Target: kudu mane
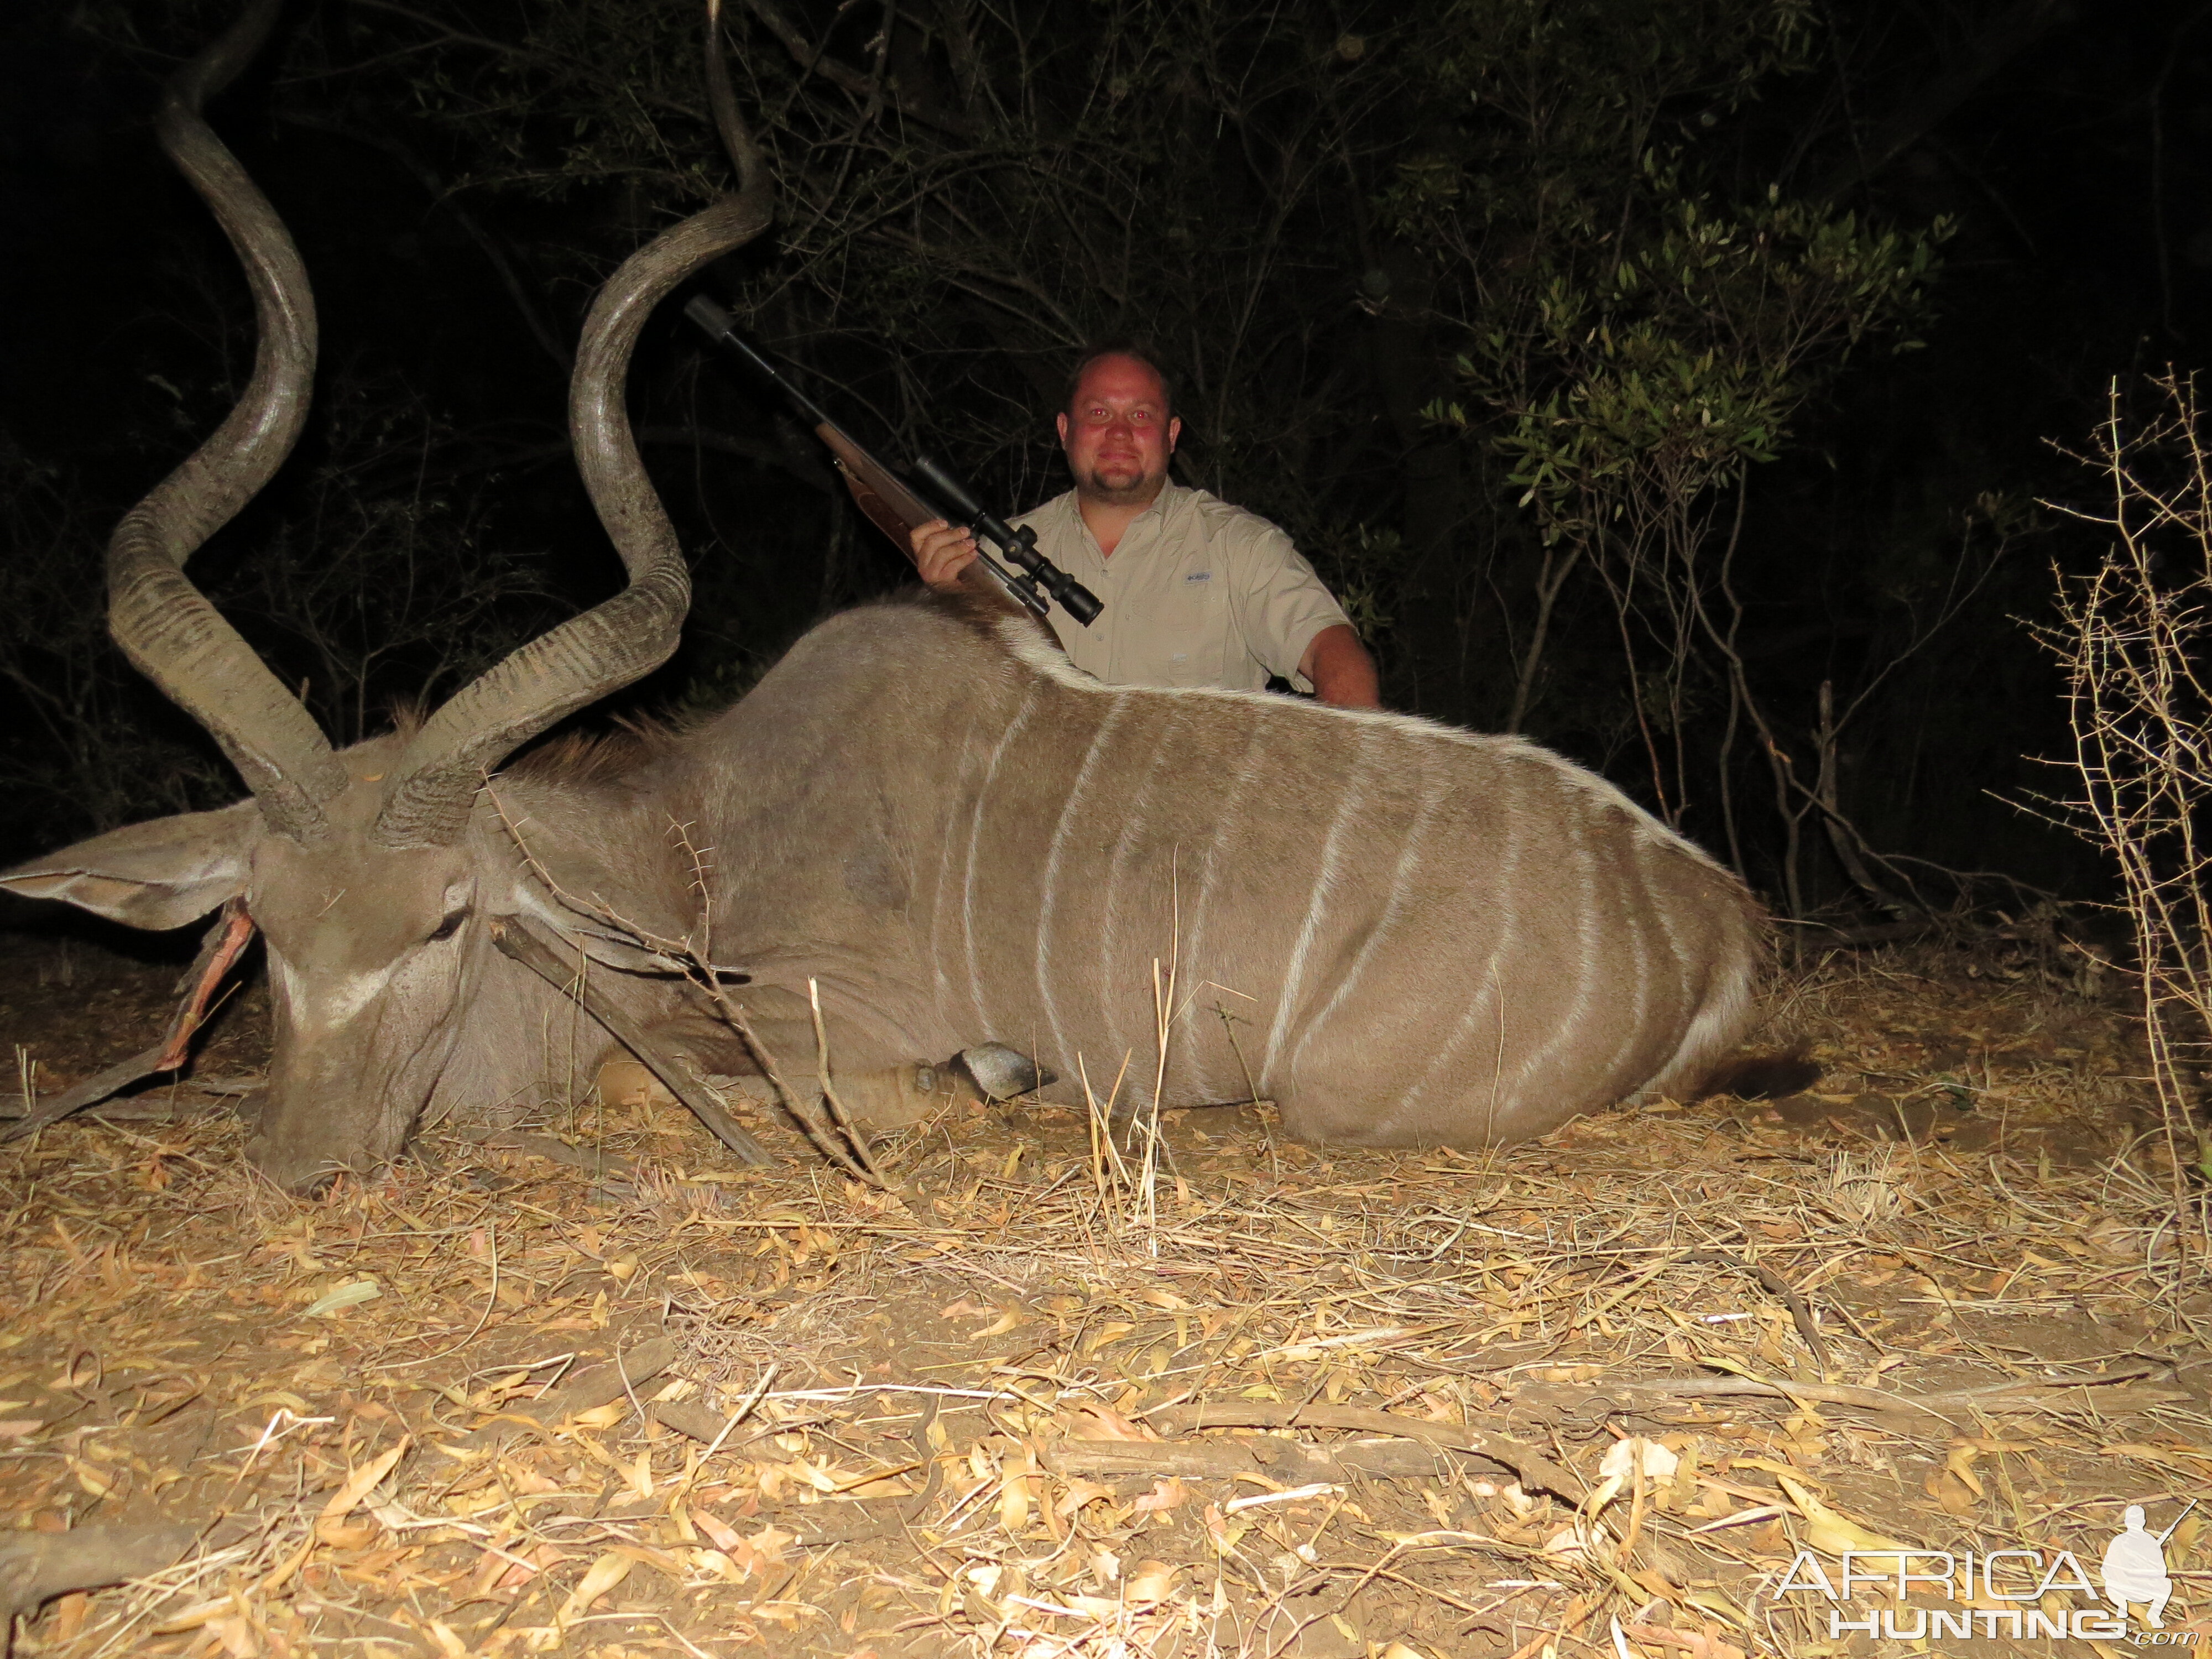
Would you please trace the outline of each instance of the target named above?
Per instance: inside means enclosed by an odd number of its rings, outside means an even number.
[[[587,787],[617,783],[693,743],[729,712],[726,705],[674,714],[630,712],[614,715],[606,728],[566,730],[536,741],[510,759],[498,776],[541,785]],[[1028,663],[1024,651],[1035,648],[1042,662],[1066,661],[1043,629],[993,596],[965,592],[945,593],[912,586],[864,601],[846,612],[915,611],[951,619],[989,645],[1000,657]],[[395,710],[395,727],[404,732],[410,720],[420,724],[420,711]]]
[[[715,710],[678,720],[643,714],[617,715],[608,730],[562,732],[536,742],[507,763],[497,777],[534,783],[586,787],[613,783],[676,746],[722,711]]]

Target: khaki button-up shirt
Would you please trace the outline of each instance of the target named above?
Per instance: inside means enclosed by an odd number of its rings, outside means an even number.
[[[1101,552],[1071,489],[1013,522],[1036,527],[1039,550],[1097,595],[1105,609],[1087,629],[1054,605],[1048,621],[1075,665],[1109,683],[1173,687],[1264,688],[1272,674],[1311,690],[1297,669],[1316,635],[1348,617],[1284,532],[1265,519],[1200,490],[1167,482],[1154,501],[1128,526],[1110,559]]]

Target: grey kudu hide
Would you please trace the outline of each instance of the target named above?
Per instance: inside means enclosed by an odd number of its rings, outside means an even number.
[[[276,1048],[252,1158],[290,1187],[393,1158],[425,1108],[467,1113],[530,1105],[590,1073],[608,1035],[556,989],[492,947],[492,925],[520,915],[561,933],[622,1012],[707,1071],[748,1069],[696,989],[607,939],[609,914],[662,939],[696,939],[750,978],[736,992],[765,1048],[798,1074],[813,1063],[806,985],[819,981],[836,1074],[864,1113],[893,1099],[895,1068],[994,1040],[1036,1055],[1074,1091],[1172,1105],[1268,1097],[1295,1136],[1366,1144],[1475,1143],[1522,1137],[1625,1097],[1689,1091],[1733,1048],[1747,1023],[1762,928],[1743,886],[1599,779],[1523,742],[1261,695],[1105,686],[1073,670],[1035,624],[982,599],[872,605],[817,626],[736,707],[680,734],[547,748],[492,775],[527,739],[665,659],[689,604],[685,564],[631,441],[621,390],[637,331],[659,300],[769,222],[765,167],[737,132],[743,187],[635,254],[598,296],[580,347],[570,415],[581,471],[630,580],[621,593],[519,650],[413,729],[335,752],[308,714],[183,574],[184,561],[267,482],[297,437],[312,382],[315,328],[307,277],[282,224],[197,112],[258,46],[277,0],[264,0],[174,81],[160,112],[161,141],[222,221],[252,283],[261,334],[254,378],[230,420],[123,522],[110,549],[111,627],[136,665],[215,735],[253,793],[232,808],[137,824],[15,868],[0,884],[145,928],[178,927],[238,896],[265,937]],[[690,847],[708,849],[702,911]]]

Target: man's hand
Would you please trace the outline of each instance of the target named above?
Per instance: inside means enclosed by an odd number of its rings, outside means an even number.
[[[977,558],[976,543],[971,531],[941,520],[922,525],[910,532],[910,545],[922,580],[933,590],[945,592],[958,592],[962,573]]]
[[[1338,707],[1380,710],[1379,678],[1373,661],[1352,627],[1340,623],[1322,629],[1310,643],[1299,664],[1299,673],[1313,684],[1318,700]]]

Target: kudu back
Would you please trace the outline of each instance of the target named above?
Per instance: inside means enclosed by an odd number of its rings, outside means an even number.
[[[124,521],[109,549],[110,626],[137,665],[215,735],[253,793],[237,806],[131,826],[0,873],[0,884],[150,929],[178,927],[237,896],[265,936],[276,1030],[270,1082],[250,1156],[293,1188],[393,1158],[426,1106],[465,1112],[529,1107],[588,1076],[608,1032],[490,944],[492,926],[520,916],[561,933],[623,1015],[702,1070],[745,1070],[749,1056],[696,994],[622,937],[684,939],[750,976],[738,994],[764,1044],[804,1077],[814,1052],[806,988],[818,982],[844,1091],[879,1120],[896,1114],[900,1067],[994,1040],[1044,1060],[1064,1096],[1176,1105],[1271,1097],[1293,1135],[1366,1144],[1480,1143],[1537,1133],[1575,1113],[1644,1093],[1683,1091],[1733,1048],[1747,1022],[1762,929],[1742,886],[1599,779],[1523,742],[1251,694],[1106,687],[1075,672],[1034,623],[979,597],[868,605],[816,628],[736,708],[681,733],[544,749],[492,775],[536,734],[665,659],[689,603],[685,566],[623,414],[622,383],[639,328],[660,298],[769,222],[766,173],[738,125],[710,28],[710,88],[743,187],[654,240],[611,278],[586,324],[570,401],[579,465],[630,580],[621,593],[516,652],[411,729],[336,752],[304,708],[188,580],[184,562],[276,471],[297,435],[313,372],[313,302],[284,228],[197,112],[256,50],[279,0],[260,1],[171,83],[156,131],[232,235],[254,289],[261,343],[253,380],[228,422]]]

